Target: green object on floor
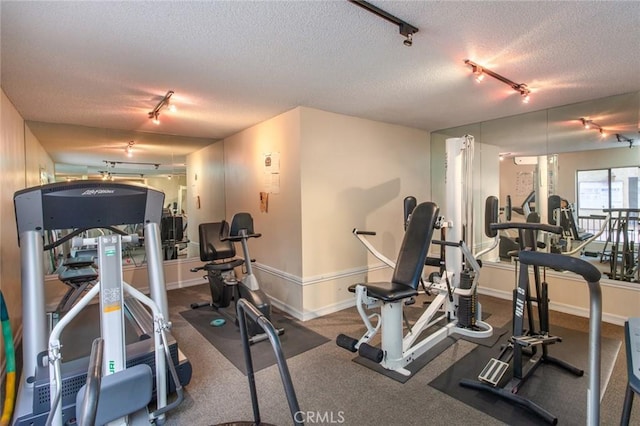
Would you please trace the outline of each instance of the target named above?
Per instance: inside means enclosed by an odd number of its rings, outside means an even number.
[[[226,324],[226,320],[222,318],[217,318],[213,320],[210,323],[211,326],[218,327],[222,326]]]

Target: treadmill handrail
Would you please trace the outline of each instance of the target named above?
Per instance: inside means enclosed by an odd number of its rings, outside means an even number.
[[[99,402],[102,374],[102,369],[104,341],[101,337],[93,340],[86,383],[85,393],[82,406],[79,413],[79,426],[90,425],[94,425]]]

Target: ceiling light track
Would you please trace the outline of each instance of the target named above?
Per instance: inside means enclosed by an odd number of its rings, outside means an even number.
[[[592,120],[587,118],[583,117],[579,119],[585,129],[591,129],[599,131],[603,139],[609,135],[604,128],[600,125]],[[633,148],[634,139],[629,138],[617,132],[615,135],[617,142],[629,143],[629,148]]]
[[[150,120],[151,118],[154,124],[160,124],[159,118],[162,108],[166,108],[171,111],[175,111],[175,106],[170,103],[170,100],[175,91],[169,90],[163,98],[159,102],[152,111],[148,112],[148,116]]]
[[[602,138],[607,138],[608,134],[604,128],[600,125],[589,119],[582,117],[584,118],[579,118],[582,123],[582,124],[585,129],[589,129],[598,130],[600,133]]]
[[[153,166],[156,170],[160,167],[161,163],[137,162],[117,161],[103,160],[103,161],[107,167],[109,167],[113,168],[117,165],[122,165],[120,164],[129,165],[134,165]]]
[[[623,135],[616,133],[616,135],[615,135],[618,142],[624,142],[629,143],[629,148],[631,148],[633,147],[634,139],[631,139]]]
[[[412,46],[412,36],[419,31],[418,28],[395,16],[365,1],[355,0],[347,0],[350,2],[394,24],[398,25],[399,29],[399,33],[405,37],[404,44],[406,46]]]
[[[530,99],[530,94],[531,92],[526,83],[517,83],[493,71],[470,60],[468,58],[463,62],[467,65],[470,66],[477,82],[481,82],[485,74],[506,84],[521,95],[523,103],[528,103]]]

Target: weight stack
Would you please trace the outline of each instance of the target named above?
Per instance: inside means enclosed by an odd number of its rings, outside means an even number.
[[[469,296],[459,296],[458,303],[458,326],[465,328],[471,328],[475,327],[476,323],[477,299],[476,293]],[[472,272],[466,271],[461,272],[460,283],[460,289],[470,289],[472,284],[473,279]]]

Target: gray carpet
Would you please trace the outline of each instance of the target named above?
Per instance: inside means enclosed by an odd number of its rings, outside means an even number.
[[[218,313],[206,308],[201,308],[180,312],[181,316],[185,319],[238,369],[246,375],[246,368],[242,344],[238,327],[231,321],[227,320],[223,326],[215,327],[210,324],[212,319],[221,317]],[[283,352],[286,358],[295,356],[328,342],[327,338],[305,327],[298,321],[279,312],[274,309],[271,314],[271,321],[276,329],[283,328],[285,333],[279,336]],[[258,371],[277,363],[270,343],[268,339],[251,345],[251,349],[254,371]]]
[[[567,362],[585,371],[585,376],[578,377],[558,367],[544,363],[523,386],[518,394],[528,398],[558,417],[558,423],[582,425],[586,423],[586,410],[588,375],[588,357],[587,350],[589,337],[586,333],[554,326],[552,334],[562,336],[563,342],[548,346],[549,354]],[[467,404],[508,424],[529,425],[546,424],[542,419],[526,409],[508,403],[504,400],[488,392],[465,388],[458,384],[462,378],[477,380],[477,376],[490,358],[498,356],[501,344],[508,340],[509,334],[495,347],[489,348],[479,346],[432,381],[429,385]],[[602,338],[602,388],[607,384],[622,342],[616,339]],[[511,377],[511,368],[505,375]]]

